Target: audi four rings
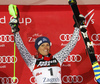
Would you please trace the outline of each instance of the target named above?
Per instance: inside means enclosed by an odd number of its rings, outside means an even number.
[[[62,77],[62,81],[65,83],[79,83],[83,82],[83,77],[80,75],[65,75]]]
[[[15,82],[13,81],[12,77],[0,77],[0,84],[2,83],[3,84],[18,84],[19,81],[17,77],[15,78],[17,78]]]
[[[3,63],[14,63],[14,56],[0,56],[0,64]],[[17,62],[17,57],[15,57],[15,62]]]
[[[79,54],[74,55],[76,54],[71,54],[73,55],[69,55],[64,61],[65,62],[79,62],[83,59],[82,58]]]
[[[70,55],[66,58],[64,62],[80,62],[82,59],[81,55],[77,54],[74,54]],[[0,56],[0,63],[14,63],[14,56]],[[100,61],[100,54],[95,54],[95,55],[97,59],[97,61]],[[15,57],[15,62],[17,62],[17,57]]]
[[[70,41],[72,34],[61,34],[59,37],[60,40],[63,41]],[[96,34],[92,34],[91,38],[93,42],[94,41],[100,41],[100,33]],[[80,35],[78,40],[79,42],[80,39]]]
[[[8,34],[6,35],[2,35],[4,34],[0,35],[0,42],[14,42],[14,35],[13,34],[9,35]],[[60,40],[63,41],[70,41],[72,34],[61,34],[59,37]],[[100,41],[100,34],[92,34],[91,39],[94,41]],[[80,35],[78,40],[79,42],[80,39]]]
[[[62,81],[65,83],[82,83],[83,81],[83,77],[80,75],[65,75],[62,77]],[[5,84],[18,84],[19,80],[18,79],[18,77],[15,82],[13,81],[12,77],[0,77],[0,83]],[[35,84],[36,82],[34,77],[33,75],[30,79],[30,82],[33,84]],[[94,78],[95,83],[96,81],[95,76]],[[34,82],[35,80],[35,83]]]
[[[0,35],[0,42],[14,42],[14,35],[13,34],[9,35],[8,34],[6,35]]]
[[[94,41],[100,41],[100,34],[92,34],[91,39]]]
[[[72,34],[61,34],[59,37],[60,40],[63,41],[70,41],[70,40],[72,36]],[[79,35],[78,42],[80,40],[80,36]]]
[[[83,77],[80,75],[64,75],[62,78],[62,82],[67,83],[82,83],[83,81]],[[36,82],[35,77],[33,76],[31,77],[30,78],[30,82],[33,84],[37,83]],[[95,76],[94,78],[95,83],[96,81]]]

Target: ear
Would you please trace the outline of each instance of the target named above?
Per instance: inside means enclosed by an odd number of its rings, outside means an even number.
[[[52,46],[52,43],[50,41],[50,46]]]

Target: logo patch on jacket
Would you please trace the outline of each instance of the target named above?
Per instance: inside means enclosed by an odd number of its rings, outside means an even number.
[[[60,67],[60,65],[58,61],[54,58],[49,61],[46,61],[41,59],[37,59],[36,64],[34,69],[42,67],[45,67],[56,66]]]

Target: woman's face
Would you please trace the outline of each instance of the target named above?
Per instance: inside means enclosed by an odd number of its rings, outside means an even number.
[[[50,46],[49,43],[44,43],[40,45],[38,49],[38,51],[41,55],[46,56],[48,55],[50,50]]]

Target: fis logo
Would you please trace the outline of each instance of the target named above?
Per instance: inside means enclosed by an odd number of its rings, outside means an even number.
[[[96,42],[94,43],[92,43],[96,46],[100,46],[100,33],[96,34],[94,34],[96,33],[92,34],[91,39],[93,42]],[[93,9],[86,15],[85,16],[86,20],[87,18],[87,17],[91,14],[90,18],[87,20],[86,21],[86,26],[88,26],[91,21],[91,24],[94,24],[94,20],[93,17],[95,13],[94,14],[94,9]]]
[[[95,13],[92,12],[95,10],[93,8],[91,11],[87,13],[84,17],[85,17],[86,21],[85,24],[86,22],[86,26],[88,26],[91,20],[91,24],[94,24],[94,20],[93,17]],[[90,17],[89,18],[87,21],[88,16],[92,13],[93,13]]]

